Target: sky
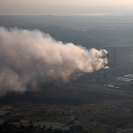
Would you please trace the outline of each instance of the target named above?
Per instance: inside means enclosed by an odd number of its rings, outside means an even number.
[[[55,14],[59,15],[63,15],[84,14],[132,14],[133,10],[133,0],[92,0],[25,0],[27,1],[19,0],[0,0],[0,14],[3,15],[41,15],[45,14],[50,15]]]

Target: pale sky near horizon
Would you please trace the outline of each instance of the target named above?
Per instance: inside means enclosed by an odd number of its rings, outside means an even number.
[[[93,0],[28,0],[24,1],[20,0],[0,0],[0,14],[7,15],[20,15],[18,14],[27,15],[34,15],[41,14],[39,15],[46,14],[70,14],[68,15],[75,14],[80,14],[99,13],[127,13],[132,14],[133,12],[133,0]]]

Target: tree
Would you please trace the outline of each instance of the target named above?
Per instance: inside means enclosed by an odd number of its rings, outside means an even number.
[[[77,126],[76,129],[77,132],[83,131],[85,129],[81,126]]]

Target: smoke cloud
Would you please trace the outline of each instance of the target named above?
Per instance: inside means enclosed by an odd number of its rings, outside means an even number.
[[[75,73],[80,72],[87,72],[87,73],[104,68],[107,63],[107,59],[102,57],[108,52],[105,50],[97,50],[93,48],[88,51],[88,50],[81,46],[76,46],[71,43],[64,44],[60,41],[55,40],[49,35],[37,30],[30,31],[28,30],[22,30],[15,28],[8,30],[4,27],[0,27],[0,94],[1,96],[11,91],[16,91],[23,92],[27,90],[26,86],[30,83],[32,87],[31,88],[32,90],[36,89],[37,82],[41,80],[45,82],[49,80],[59,80],[68,81],[70,76]]]

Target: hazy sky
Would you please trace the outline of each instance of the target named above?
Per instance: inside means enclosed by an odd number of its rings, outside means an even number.
[[[133,0],[25,0],[27,1],[19,0],[0,0],[0,14],[8,14],[6,15],[15,14],[23,14],[27,15],[32,14],[32,15],[41,14],[65,14],[69,15],[74,14],[81,14],[100,13],[129,13],[129,14],[133,12]]]

